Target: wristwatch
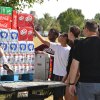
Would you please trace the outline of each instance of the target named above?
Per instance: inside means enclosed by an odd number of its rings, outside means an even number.
[[[75,83],[69,83],[69,85],[75,85]]]

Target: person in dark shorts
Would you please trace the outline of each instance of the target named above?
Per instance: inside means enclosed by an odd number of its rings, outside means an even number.
[[[53,80],[53,71],[54,57],[54,51],[46,45],[45,44],[41,44],[41,45],[35,48],[35,51],[38,53],[45,53],[45,52],[49,54],[50,54],[50,63],[49,66],[50,64],[49,70],[49,74],[48,78],[52,80]],[[56,42],[56,40],[59,35],[58,31],[56,29],[52,28],[53,29],[50,29],[48,34],[48,38],[50,42]]]
[[[76,96],[72,96],[69,94],[68,87],[69,79],[68,75],[70,70],[71,63],[73,58],[73,56],[75,45],[77,45],[77,44],[79,40],[79,36],[81,32],[79,27],[75,25],[74,25],[69,28],[68,37],[70,41],[71,50],[70,51],[68,63],[67,67],[66,71],[67,69],[67,74],[65,76],[62,81],[66,83],[67,85],[65,95],[65,100],[76,100],[77,97]]]

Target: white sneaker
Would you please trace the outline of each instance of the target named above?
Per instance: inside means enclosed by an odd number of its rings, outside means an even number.
[[[7,74],[9,75],[13,75],[13,73],[14,75],[13,70],[10,69],[10,65],[8,64],[3,64],[3,67],[6,71],[7,69]]]

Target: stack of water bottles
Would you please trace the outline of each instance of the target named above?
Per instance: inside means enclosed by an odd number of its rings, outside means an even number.
[[[35,55],[34,50],[34,45],[32,41],[18,41],[18,31],[16,30],[9,29],[11,30],[5,29],[0,29],[0,45],[3,49],[4,50],[8,61],[11,66],[12,64],[12,68],[13,70],[15,75],[20,74],[24,75],[25,74],[32,74],[36,73],[34,71]],[[0,75],[7,75],[6,70],[5,70],[1,67],[0,68]],[[2,58],[0,59],[1,65],[2,67],[3,62],[4,63],[2,59]]]
[[[32,28],[27,25],[25,27],[25,24],[23,23],[24,26],[22,26],[21,25],[21,20],[23,20],[23,19],[19,18],[24,16],[20,16],[22,15],[26,16],[25,18],[28,18],[27,20],[29,21],[29,17],[29,16],[33,16],[32,15],[24,14],[16,14],[16,17],[15,18],[11,18],[13,19],[12,22],[13,29],[9,28],[4,28],[0,27],[0,45],[3,49],[4,51],[9,64],[10,64],[13,70],[14,74],[15,75],[9,75],[11,76],[7,75],[6,69],[5,71],[2,66],[2,64],[5,62],[1,59],[3,58],[0,58],[0,76],[2,76],[1,80],[8,81],[16,81],[23,80],[32,81],[34,78],[35,72],[34,68],[35,60],[34,45],[33,40],[33,32]],[[15,15],[15,11],[12,12],[14,12],[13,16]],[[25,20],[24,18],[24,23],[25,21]],[[3,19],[5,18],[4,16]],[[18,22],[19,24],[16,23]],[[27,23],[28,23],[27,21],[26,25]]]

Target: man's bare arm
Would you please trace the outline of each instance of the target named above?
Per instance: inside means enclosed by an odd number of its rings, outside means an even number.
[[[38,37],[40,41],[50,47],[50,42],[49,41],[45,40],[46,39],[42,37],[35,29],[34,25],[32,25],[34,34]]]
[[[79,67],[79,61],[78,61],[74,59],[73,58],[72,62],[69,74],[69,86],[70,84],[69,88],[69,92],[73,97],[74,95],[74,94],[76,91],[75,84],[77,83],[75,82],[76,80]]]
[[[72,62],[69,74],[70,81],[70,85],[71,83],[75,83],[76,77],[77,77],[77,73],[79,68],[79,61],[78,61],[74,59],[73,58]]]

